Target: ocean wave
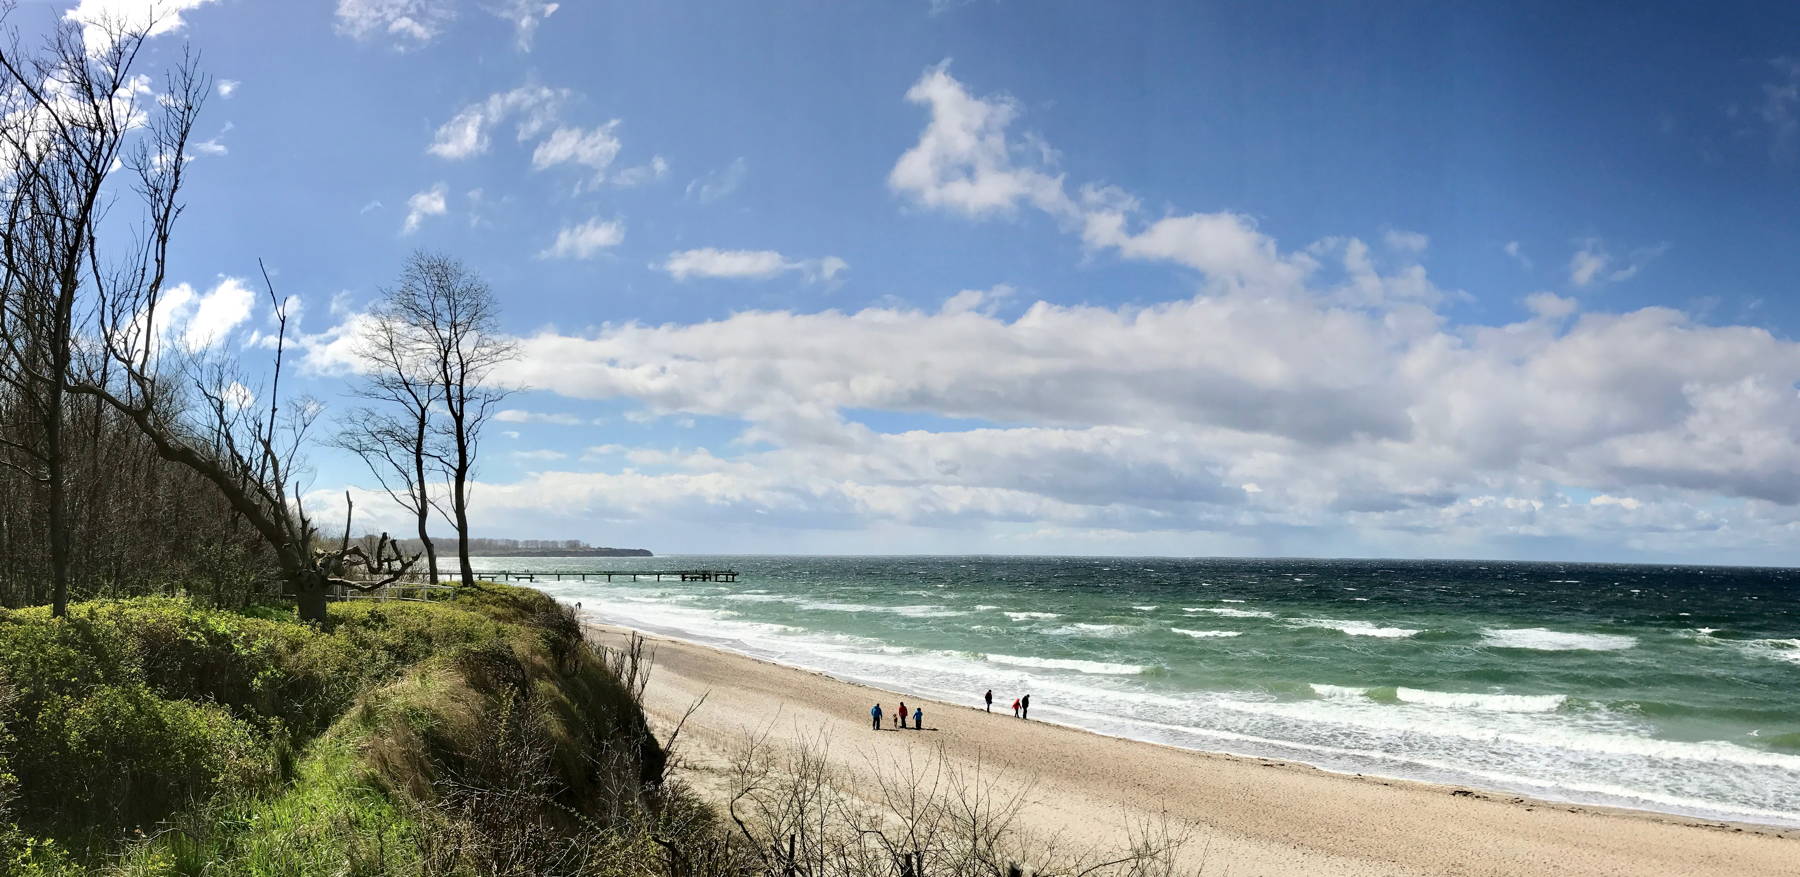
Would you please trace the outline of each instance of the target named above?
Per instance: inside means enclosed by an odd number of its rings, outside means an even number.
[[[1092,623],[1076,623],[1053,628],[1042,632],[1048,635],[1082,635],[1112,637],[1122,635],[1129,632],[1135,628],[1128,625]]]
[[[879,612],[919,618],[950,617],[964,615],[966,612],[939,605],[918,605],[888,606],[865,604],[803,601],[795,604],[804,609],[852,613]]]
[[[1134,605],[1130,608],[1140,611],[1153,611],[1159,607],[1155,605]]]
[[[1796,664],[1800,664],[1800,638],[1793,639],[1761,639],[1734,641],[1732,644],[1748,655]]]
[[[984,656],[988,662],[1024,667],[1069,670],[1098,675],[1140,675],[1146,672],[1149,668],[1143,665],[1104,662],[1075,659],[1057,659],[995,654],[988,654]]]
[[[1395,697],[1401,702],[1459,709],[1471,709],[1504,712],[1553,712],[1565,703],[1567,696],[1561,694],[1539,695],[1520,695],[1441,692],[1402,687],[1396,687]]]
[[[1637,644],[1637,639],[1631,636],[1610,634],[1591,634],[1555,631],[1543,628],[1503,629],[1482,629],[1483,639],[1481,644],[1486,647],[1550,651],[1609,651],[1630,649]]]
[[[782,595],[775,595],[764,593],[740,593],[721,595],[719,599],[724,600],[750,602],[794,602],[795,598]]]
[[[1223,638],[1240,636],[1242,632],[1238,631],[1203,630],[1195,630],[1171,627],[1170,631],[1195,638]]]
[[[1193,612],[1202,612],[1226,617],[1249,618],[1275,618],[1275,613],[1262,610],[1246,610],[1227,607],[1202,607],[1200,608],[1184,608],[1184,611]]]
[[[1046,620],[1055,619],[1061,617],[1059,613],[1045,612],[1019,611],[1020,612],[1009,611],[1003,613],[1008,617],[1016,621],[1033,620]]]
[[[1289,623],[1299,626],[1325,628],[1338,630],[1346,634],[1356,636],[1367,636],[1383,638],[1403,638],[1415,636],[1422,630],[1396,627],[1381,627],[1365,621],[1322,619],[1296,619]]]

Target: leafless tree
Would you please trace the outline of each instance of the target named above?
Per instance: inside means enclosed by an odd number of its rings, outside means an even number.
[[[443,438],[435,420],[442,414],[444,392],[436,371],[432,345],[390,302],[398,294],[391,290],[369,315],[366,331],[360,339],[355,354],[363,361],[365,376],[354,393],[380,407],[362,407],[351,412],[335,443],[359,456],[389,497],[412,514],[432,582],[440,578],[436,549],[428,529],[434,505],[431,487],[438,460],[448,456],[440,446]]]
[[[78,354],[84,331],[92,327],[94,292],[109,270],[92,246],[94,227],[102,221],[108,205],[105,184],[113,168],[127,159],[160,160],[167,156],[128,149],[128,140],[142,120],[137,94],[144,82],[133,70],[145,31],[119,26],[103,26],[110,39],[105,45],[88,45],[78,24],[62,20],[36,53],[24,49],[15,30],[0,53],[0,205],[5,211],[0,226],[0,378],[10,387],[17,412],[29,418],[34,430],[0,439],[11,452],[7,464],[21,469],[44,494],[53,582],[53,614],[66,614],[71,560],[69,387],[84,364]],[[181,94],[186,100],[166,123],[190,124],[204,91]],[[178,88],[205,85],[186,65],[169,84]]]
[[[481,278],[454,258],[418,251],[409,258],[398,285],[384,296],[383,311],[406,327],[407,334],[423,345],[423,356],[441,395],[443,409],[432,454],[449,481],[448,506],[441,509],[456,531],[462,585],[474,585],[474,575],[470,563],[468,513],[471,485],[482,428],[508,391],[492,382],[494,369],[516,355],[516,346],[499,332],[497,306],[492,290]]]

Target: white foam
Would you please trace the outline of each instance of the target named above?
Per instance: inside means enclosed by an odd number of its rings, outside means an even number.
[[[1274,613],[1261,610],[1246,610],[1227,607],[1206,607],[1193,609],[1184,609],[1184,611],[1201,612],[1227,617],[1250,618],[1271,618],[1275,617]]]
[[[1545,695],[1520,695],[1441,692],[1401,687],[1397,687],[1396,696],[1401,702],[1448,708],[1531,713],[1556,711],[1566,700],[1566,695],[1557,694]]]
[[[1733,644],[1746,654],[1800,665],[1800,638],[1794,639],[1761,639],[1736,642]]]
[[[1134,605],[1130,608],[1140,611],[1153,611],[1158,608],[1156,605]]]
[[[1238,631],[1203,630],[1195,630],[1171,627],[1172,632],[1196,638],[1223,638],[1240,636],[1242,632]]]
[[[1542,628],[1526,628],[1522,629],[1484,629],[1482,645],[1493,648],[1506,648],[1551,651],[1608,651],[1630,649],[1638,643],[1635,637],[1609,634],[1590,634],[1555,631]]]
[[[1084,623],[1069,624],[1042,631],[1045,635],[1078,636],[1082,635],[1110,637],[1123,635],[1134,629],[1132,626],[1116,624]]]
[[[1414,636],[1421,630],[1396,627],[1380,627],[1368,622],[1348,620],[1318,619],[1296,619],[1290,623],[1299,626],[1335,629],[1352,636],[1367,636],[1383,638],[1404,638]]]
[[[806,601],[797,604],[800,608],[814,610],[853,613],[878,612],[920,618],[963,616],[965,612],[938,605],[887,606],[864,604]]]
[[[1059,613],[1045,612],[1034,612],[1026,611],[1016,612],[1008,611],[1003,614],[1016,621],[1031,620],[1047,620],[1061,617]]]
[[[1076,659],[1057,659],[988,654],[985,659],[991,662],[1016,666],[1077,671],[1083,673],[1101,675],[1139,675],[1146,671],[1147,667],[1139,665],[1093,661]]]
[[[1369,689],[1365,688],[1314,683],[1309,686],[1317,696],[1323,699],[1342,701],[1366,701]]]

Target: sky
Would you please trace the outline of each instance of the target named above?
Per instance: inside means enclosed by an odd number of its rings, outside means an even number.
[[[864,3],[481,0],[166,0],[145,63],[159,70],[191,48],[216,84],[199,121],[172,261],[184,345],[263,367],[271,318],[257,260],[298,310],[292,387],[328,406],[322,431],[352,407],[358,320],[415,248],[453,255],[492,284],[520,356],[495,377],[515,390],[484,437],[472,512],[476,536],[566,538],[673,553],[943,553],[1443,557],[1769,564],[1800,564],[1800,8],[1793,4],[1662,4],[1623,15],[1615,3],[1113,3],[923,0]],[[351,489],[363,527],[409,528],[356,460],[320,445],[310,451],[309,510],[333,521]],[[145,16],[145,0],[24,3],[10,22],[30,36],[60,17]]]

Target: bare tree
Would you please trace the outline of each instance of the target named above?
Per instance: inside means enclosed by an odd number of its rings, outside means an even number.
[[[378,404],[380,408],[363,407],[351,412],[335,444],[359,456],[389,497],[413,515],[432,583],[440,578],[436,549],[428,531],[433,505],[428,467],[435,473],[437,459],[447,456],[439,446],[443,438],[435,422],[445,397],[429,344],[387,299],[372,309],[366,333],[361,338],[355,353],[365,365],[365,376],[354,394]],[[391,300],[397,293],[389,291],[384,297]]]
[[[494,368],[516,356],[516,346],[498,331],[497,303],[490,288],[479,276],[458,261],[444,255],[416,252],[408,259],[399,284],[387,293],[382,309],[406,327],[406,331],[423,345],[423,356],[440,393],[444,412],[437,428],[441,441],[432,453],[449,482],[448,507],[441,509],[456,531],[462,585],[474,585],[469,548],[468,506],[481,429],[508,391],[491,383]]]
[[[132,69],[146,31],[101,23],[111,40],[104,46],[88,46],[77,23],[62,20],[36,54],[24,50],[15,30],[0,53],[0,152],[3,156],[0,203],[5,212],[0,224],[0,375],[35,428],[26,440],[0,439],[13,454],[7,464],[21,468],[44,492],[53,583],[53,614],[66,614],[72,549],[69,489],[68,386],[76,377],[82,331],[91,325],[94,288],[107,270],[92,247],[92,230],[106,211],[104,185],[112,169],[127,158],[127,140],[140,121],[137,93],[143,83]],[[192,100],[181,111],[198,111],[201,92],[182,96]],[[185,67],[186,78],[171,85],[204,85]]]

